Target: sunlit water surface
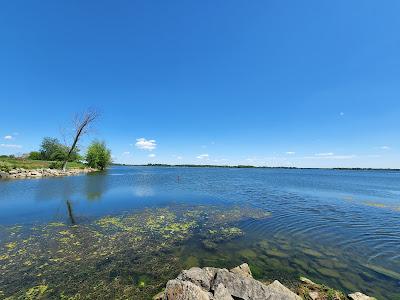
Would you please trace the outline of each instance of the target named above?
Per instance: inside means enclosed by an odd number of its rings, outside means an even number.
[[[203,205],[250,206],[272,214],[266,218],[248,218],[238,221],[236,225],[245,235],[219,243],[214,249],[207,248],[194,237],[176,245],[171,251],[178,261],[176,266],[187,267],[192,265],[230,267],[245,260],[251,265],[256,277],[267,280],[274,278],[284,281],[303,275],[317,281],[345,291],[359,290],[382,299],[397,299],[400,289],[400,173],[392,171],[291,170],[283,169],[174,168],[135,167],[114,167],[104,173],[71,177],[0,181],[0,224],[3,231],[16,225],[33,226],[59,221],[66,223],[70,221],[66,201],[71,204],[76,224],[82,224],[107,216],[139,212],[146,208],[162,208],[183,205],[199,206]],[[5,296],[11,285],[9,281],[8,286],[0,287]],[[145,273],[145,270],[135,270],[135,274]],[[0,241],[0,246],[5,248],[5,242]]]

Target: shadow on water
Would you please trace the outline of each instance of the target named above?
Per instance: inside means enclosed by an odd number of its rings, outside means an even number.
[[[70,223],[71,224],[76,224],[75,218],[73,214],[73,212],[72,205],[70,200],[67,200],[66,203],[67,208],[68,216]]]

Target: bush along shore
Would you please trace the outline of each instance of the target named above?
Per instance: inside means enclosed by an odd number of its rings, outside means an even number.
[[[70,176],[98,171],[99,170],[89,167],[83,168],[74,168],[65,170],[45,168],[33,169],[16,168],[9,170],[4,171],[0,171],[0,179],[13,179],[34,178],[49,177],[66,176]]]
[[[154,300],[262,300],[266,299],[271,300],[299,300],[303,299],[318,300],[340,300],[344,299],[359,300],[371,300],[376,299],[358,292],[347,295],[347,296],[340,292],[315,283],[306,278],[302,277],[296,293],[286,287],[276,280],[271,283],[263,283],[253,278],[251,271],[247,263],[241,265],[230,270],[210,267],[201,268],[195,267],[181,272],[176,279],[169,280],[166,286],[165,290],[153,297]]]

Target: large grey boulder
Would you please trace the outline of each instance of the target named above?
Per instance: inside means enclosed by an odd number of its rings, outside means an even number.
[[[210,283],[212,279],[205,270],[197,267],[190,268],[192,269],[182,271],[178,277],[177,278],[178,280],[189,281],[202,288],[207,291],[210,290]]]
[[[9,174],[6,172],[0,171],[0,179],[5,179],[9,178]]]
[[[258,299],[264,299],[268,297],[266,286],[260,282],[252,278],[243,276],[233,273],[232,273],[225,269],[220,269],[217,273],[215,279],[213,283],[212,290],[216,289],[218,285],[222,284],[229,292],[232,296],[240,298],[245,300]]]
[[[301,298],[284,286],[278,281],[274,281],[271,285],[266,285],[252,278],[250,269],[247,264],[243,264],[229,271],[226,269],[219,269],[207,267],[202,269],[197,267],[182,271],[176,279],[168,281],[164,293],[156,295],[153,299],[174,300],[233,300],[237,299],[244,300],[301,300]]]
[[[262,283],[253,278],[248,264],[243,264],[230,270],[207,267],[202,269],[197,267],[182,271],[176,279],[168,281],[165,291],[153,297],[154,300],[301,300],[302,298],[276,280],[268,285]],[[374,298],[357,292],[348,295],[351,300],[377,300]],[[319,291],[312,288],[308,295],[311,299],[320,300],[320,295]],[[304,283],[318,289],[319,285],[306,278],[303,277],[299,279]]]
[[[228,291],[232,296],[245,300],[256,300],[260,299],[279,300],[283,299],[292,300],[300,300],[301,298],[297,295],[285,287],[277,281],[275,281],[268,286],[250,277],[246,276],[242,276],[238,274],[232,273],[225,269],[220,269],[217,273],[213,284],[212,289],[215,290],[219,284],[222,284]]]
[[[246,263],[241,264],[241,265],[234,268],[230,270],[230,272],[247,277],[248,277],[252,278],[252,274],[250,269],[247,263]]]
[[[215,300],[234,300],[229,292],[225,287],[223,284],[219,284],[216,288],[213,295]]]
[[[271,293],[272,295],[273,296],[267,299],[274,300],[282,299],[293,300],[301,300],[301,297],[297,295],[289,289],[280,283],[279,281],[275,280],[275,281],[267,286],[267,288]]]
[[[163,300],[210,300],[208,293],[198,286],[193,283],[188,281],[176,280],[170,280],[167,284]]]
[[[209,281],[210,281],[210,285],[212,283],[215,278],[216,275],[219,269],[218,268],[210,267],[204,267],[203,269],[205,272],[207,276]]]

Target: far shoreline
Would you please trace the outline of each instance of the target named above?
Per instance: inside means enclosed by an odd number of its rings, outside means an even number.
[[[399,172],[400,169],[396,168],[352,168],[340,167],[334,168],[300,167],[277,167],[263,166],[241,165],[207,165],[185,164],[175,164],[177,165],[171,164],[132,164],[114,163],[110,166],[116,166],[139,167],[149,167],[182,168],[218,168],[241,169],[273,169],[296,170],[327,170],[350,171],[386,171]]]

